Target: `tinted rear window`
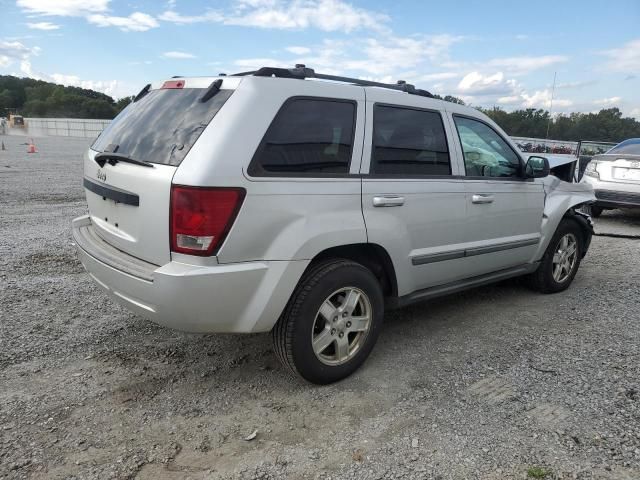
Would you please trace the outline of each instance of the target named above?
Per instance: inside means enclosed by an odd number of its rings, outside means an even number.
[[[607,152],[608,154],[629,155],[640,155],[640,138],[627,140],[617,145]]]
[[[417,175],[451,175],[451,169],[447,141],[441,115],[435,112],[376,105],[374,109],[374,135],[371,173],[412,176]]]
[[[355,117],[355,102],[347,101],[298,98],[287,101],[275,117],[254,157],[249,169],[250,174],[256,176],[267,176],[290,175],[303,176],[348,174],[352,151]]]
[[[184,88],[186,89],[167,89],[153,90],[137,102],[130,104],[114,119],[93,144],[92,149],[101,152],[107,151],[120,153],[135,159],[154,163],[178,166],[206,127],[233,92],[232,90],[221,90],[212,98],[205,102],[199,101],[207,89]]]

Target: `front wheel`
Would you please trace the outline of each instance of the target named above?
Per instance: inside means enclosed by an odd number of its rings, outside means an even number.
[[[362,265],[348,260],[337,259],[324,262],[312,267],[302,279],[293,294],[284,312],[272,332],[275,351],[284,365],[307,380],[317,384],[328,384],[349,376],[364,362],[375,345],[383,319],[383,293],[379,282],[372,272]]]
[[[568,219],[563,219],[559,225],[543,257],[537,270],[528,277],[529,283],[533,288],[543,293],[555,293],[567,289],[573,280],[579,267],[584,251],[583,235],[580,227],[575,221]]]

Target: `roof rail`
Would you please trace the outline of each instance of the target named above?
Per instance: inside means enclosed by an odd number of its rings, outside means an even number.
[[[422,89],[417,89],[414,85],[406,83],[404,80],[400,80],[395,84],[390,84],[360,79],[355,78],[331,75],[316,73],[312,68],[308,68],[303,64],[296,64],[294,68],[263,67],[257,70],[237,73],[230,76],[251,76],[272,77],[296,79],[304,79],[311,78],[341,82],[362,86],[372,86],[401,91],[411,94],[432,98],[435,97],[429,92]]]

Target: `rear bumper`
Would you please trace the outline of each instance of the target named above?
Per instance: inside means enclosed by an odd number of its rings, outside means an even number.
[[[640,184],[634,183],[629,183],[615,182],[584,176],[581,181],[589,184],[593,187],[596,198],[595,205],[603,208],[636,207],[640,207]]]
[[[596,200],[596,205],[602,207],[608,208],[625,207],[640,207],[640,193],[625,192],[608,190],[595,190]]]
[[[239,263],[211,266],[193,265],[172,261],[160,267],[138,259],[114,248],[95,234],[88,215],[73,220],[73,234],[80,261],[94,281],[115,300],[130,310],[164,326],[184,331],[204,333],[244,333],[269,331],[277,320],[308,263],[307,261],[272,261]]]

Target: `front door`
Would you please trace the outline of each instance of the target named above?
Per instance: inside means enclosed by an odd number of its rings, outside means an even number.
[[[544,207],[544,192],[542,183],[538,180],[524,180],[521,175],[522,159],[510,144],[489,124],[475,118],[452,114],[452,123],[458,134],[459,144],[464,160],[467,219],[466,225],[467,229],[466,236],[469,242],[466,248],[467,266],[470,275],[474,276],[522,265],[532,261],[541,238],[542,215]]]

